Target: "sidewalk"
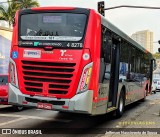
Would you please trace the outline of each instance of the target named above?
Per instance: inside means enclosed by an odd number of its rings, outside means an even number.
[[[147,98],[149,101],[149,102],[145,107],[145,108],[141,110],[139,114],[137,114],[137,116],[133,118],[128,120],[129,121],[122,121],[118,123],[120,124],[116,127],[117,129],[115,132],[109,132],[107,131],[105,135],[101,137],[147,137],[160,137],[160,134],[158,134],[156,133],[158,132],[160,133],[160,92],[157,92],[157,94],[153,94],[147,97]],[[118,128],[123,128],[119,130],[118,131]],[[148,129],[145,128],[149,128],[149,132]]]

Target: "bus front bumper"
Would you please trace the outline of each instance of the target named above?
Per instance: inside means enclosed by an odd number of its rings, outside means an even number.
[[[78,94],[77,94],[73,97],[69,99],[60,99],[47,97],[33,96],[28,95],[24,94],[17,88],[11,84],[9,84],[9,89],[8,102],[9,104],[22,106],[39,108],[46,109],[56,110],[61,111],[65,111],[79,113],[91,114],[92,112],[93,93],[93,91],[92,90],[88,90],[85,92]]]

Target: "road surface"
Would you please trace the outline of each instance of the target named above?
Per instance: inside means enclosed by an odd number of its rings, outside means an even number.
[[[117,119],[111,116],[111,114],[107,115],[93,116],[89,116],[80,114],[62,113],[57,112],[59,111],[54,111],[35,109],[26,109],[20,112],[14,112],[11,106],[6,106],[0,105],[0,126],[1,130],[4,129],[8,129],[12,128],[17,129],[21,128],[25,130],[29,128],[32,130],[35,129],[34,131],[31,131],[33,135],[28,135],[33,137],[36,132],[43,135],[36,135],[37,136],[47,136],[43,134],[50,132],[55,133],[46,135],[49,136],[61,136],[66,137],[75,136],[74,132],[77,133],[76,136],[95,137],[118,137],[119,132],[108,132],[112,129],[116,129],[121,128],[125,129],[127,128],[131,129],[136,128],[140,128],[140,133],[142,128],[160,128],[160,92],[157,92],[157,94],[153,94],[147,97],[145,102],[138,102],[131,105],[127,106],[124,114],[121,118]],[[14,133],[21,134],[21,130]],[[157,134],[154,129],[152,134]],[[3,137],[8,136],[3,134]],[[37,129],[43,129],[40,131]],[[44,129],[50,129],[47,131]],[[131,136],[130,134],[125,136]],[[65,130],[68,128],[70,130]],[[57,130],[54,128],[58,128]],[[147,135],[150,136],[152,135]]]

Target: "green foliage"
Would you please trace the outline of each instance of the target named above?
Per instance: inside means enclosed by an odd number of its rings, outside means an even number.
[[[15,0],[17,1],[13,0],[12,2],[8,0],[7,3],[7,5],[0,5],[0,20],[4,20],[8,22],[9,22],[9,26],[11,26],[13,24],[14,20],[14,18],[16,11],[21,9],[34,7],[38,7],[39,6],[39,2],[38,4],[37,0]]]
[[[14,17],[15,13],[18,8],[18,7],[15,2],[9,2],[8,0],[8,5],[0,5],[0,20],[4,20],[9,22],[9,25],[10,27],[12,23],[13,25]]]
[[[156,52],[158,53],[153,54],[153,57],[156,59],[160,59],[160,53]]]
[[[29,8],[35,7],[39,7],[39,2],[38,4],[37,0],[17,0],[17,2],[19,6],[20,9]]]

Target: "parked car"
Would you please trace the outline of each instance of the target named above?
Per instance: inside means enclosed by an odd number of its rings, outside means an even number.
[[[152,93],[153,91],[156,95],[156,85],[153,81],[152,83]]]
[[[8,105],[8,74],[4,75],[0,75],[0,105]],[[13,104],[13,107],[15,111],[19,111],[23,109],[23,107],[19,106],[14,106]]]
[[[160,90],[160,80],[158,80],[156,86],[156,90]]]
[[[156,87],[156,91],[160,90],[160,78],[155,78],[154,77],[153,82]]]

